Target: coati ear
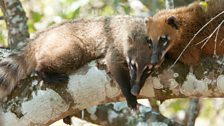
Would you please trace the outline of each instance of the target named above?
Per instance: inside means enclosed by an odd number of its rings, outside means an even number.
[[[174,28],[178,30],[179,28],[178,24],[175,17],[174,16],[170,16],[166,19],[166,23],[173,27]]]

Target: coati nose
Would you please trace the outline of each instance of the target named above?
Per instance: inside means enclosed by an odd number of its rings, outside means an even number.
[[[151,61],[150,61],[152,65],[155,65],[159,63],[159,57],[156,55],[152,55],[151,57]]]
[[[140,90],[140,86],[136,84],[135,83],[131,89],[131,91],[132,95],[137,96],[139,94]]]

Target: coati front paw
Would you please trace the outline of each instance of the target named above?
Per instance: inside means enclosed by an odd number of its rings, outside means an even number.
[[[137,98],[135,96],[131,96],[133,97],[126,98],[128,106],[129,107],[132,109],[136,110],[137,108],[137,103],[138,105],[137,100]]]
[[[50,72],[38,71],[37,70],[37,74],[41,77],[42,80],[48,83],[59,84],[63,83],[67,83],[69,79],[68,75],[63,73]]]

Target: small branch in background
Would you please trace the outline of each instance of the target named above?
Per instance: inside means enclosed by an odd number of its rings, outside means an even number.
[[[174,7],[174,0],[165,0],[165,5],[166,9],[173,9]]]
[[[5,16],[6,10],[5,5],[3,0],[0,0],[0,8],[2,12],[4,15],[2,16],[0,16],[0,20],[5,20],[5,23],[6,21],[6,19],[5,19],[6,15]],[[6,25],[8,25],[7,22]]]
[[[200,107],[199,99],[198,98],[194,98],[190,100],[189,103],[189,107],[187,111],[187,113],[186,120],[185,120],[187,125],[185,126],[194,126],[195,122],[196,119],[199,114],[201,106]]]
[[[0,16],[0,20],[4,20],[6,18],[4,16]]]
[[[158,103],[157,105],[157,100],[154,98],[150,98],[148,99],[152,108],[152,110],[159,113],[160,112],[159,107]]]
[[[8,31],[8,42],[10,46],[11,49],[14,49],[22,47],[26,41],[29,37],[29,35],[27,23],[28,18],[27,18],[24,10],[20,1],[18,0],[9,0],[11,1],[5,0],[0,0],[0,6],[2,11],[5,18],[6,23]]]
[[[165,117],[159,113],[155,112],[149,108],[143,105],[139,105],[139,111],[134,112],[130,109],[128,108],[126,103],[124,102],[118,102],[116,103],[110,103],[102,105],[95,106],[78,113],[75,114],[76,117],[81,118],[88,121],[92,123],[99,124],[105,126],[122,126],[126,125],[130,126],[145,125],[152,125],[153,122],[163,122],[159,124],[163,125],[182,126],[182,125]]]

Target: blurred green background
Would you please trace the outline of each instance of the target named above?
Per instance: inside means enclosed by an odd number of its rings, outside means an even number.
[[[43,30],[47,27],[55,23],[59,23],[63,21],[78,18],[84,18],[98,16],[105,16],[122,14],[135,15],[145,16],[152,15],[156,12],[164,7],[164,0],[21,0],[21,1],[26,12],[26,14],[29,19],[28,24],[30,33]],[[0,22],[0,47],[7,46],[7,32],[5,23],[2,19]],[[175,0],[175,6],[186,5],[194,0]],[[3,16],[2,12],[0,12],[0,16]]]

